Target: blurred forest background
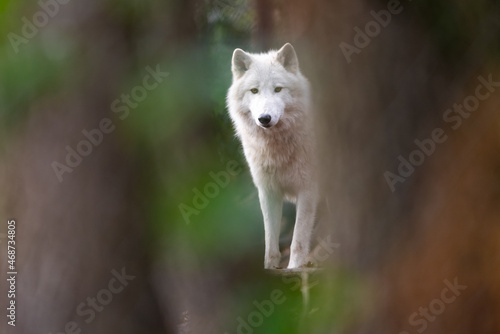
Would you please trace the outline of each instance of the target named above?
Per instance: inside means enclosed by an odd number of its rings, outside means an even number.
[[[350,1],[177,0],[165,1],[112,0],[79,2],[70,0],[0,1],[0,248],[2,272],[7,272],[7,219],[16,219],[17,319],[15,328],[6,324],[7,285],[4,279],[0,285],[2,317],[0,333],[256,333],[455,333],[500,333],[500,95],[498,83],[483,87],[482,94],[489,93],[455,129],[442,119],[447,110],[475,95],[481,77],[500,82],[500,2],[488,0]],[[257,196],[225,107],[225,94],[231,83],[230,60],[235,47],[256,53],[281,46],[288,41],[296,47],[303,74],[311,80],[323,162],[323,181],[330,206],[321,237],[339,245],[326,257],[325,270],[312,276],[273,276],[263,270],[263,226]],[[414,141],[427,139],[440,127],[447,137],[404,182],[397,182],[392,192],[384,175],[388,171],[397,174],[400,155],[406,159],[417,147]],[[121,292],[109,294],[114,273],[124,271],[132,277]],[[221,182],[205,202],[198,194],[227,171],[230,182]],[[100,303],[92,318],[77,312],[81,303],[90,310],[89,297]],[[66,162],[69,152],[79,149],[87,155]],[[356,49],[346,57],[342,42]],[[91,132],[96,145],[82,145]],[[382,9],[391,15],[376,23]],[[228,166],[239,167],[231,175]],[[287,233],[282,244],[286,254]]]

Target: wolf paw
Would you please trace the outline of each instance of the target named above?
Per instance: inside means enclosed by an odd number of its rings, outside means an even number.
[[[281,269],[280,264],[281,255],[273,255],[275,256],[270,256],[265,258],[265,262],[264,265],[265,269]]]
[[[314,265],[307,256],[294,256],[292,255],[290,259],[288,267],[289,269],[296,268],[302,268],[313,267]]]

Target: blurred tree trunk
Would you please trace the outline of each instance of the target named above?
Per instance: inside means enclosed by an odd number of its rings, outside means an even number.
[[[486,78],[491,73],[494,81],[500,79],[498,64],[491,63],[494,39],[498,34],[498,25],[492,23],[499,14],[498,6],[485,7],[478,19],[469,15],[474,4],[439,4],[449,9],[432,16],[429,10],[430,4],[400,3],[400,13],[392,15],[390,23],[368,38],[368,43],[346,58],[340,47],[342,41],[355,47],[356,26],[364,31],[366,22],[375,21],[370,11],[387,10],[387,3],[362,1],[346,2],[313,1],[307,3],[293,0],[280,3],[276,30],[282,33],[279,40],[295,43],[302,61],[304,72],[311,79],[316,102],[322,147],[326,159],[323,172],[332,213],[329,222],[333,239],[340,244],[341,263],[371,280],[378,294],[370,317],[356,327],[355,332],[380,333],[423,330],[425,320],[427,333],[498,333],[500,307],[499,253],[500,189],[500,138],[498,109],[500,93],[496,91],[455,131],[443,121],[443,113],[469,95],[475,95],[479,74]],[[392,192],[384,177],[386,170],[397,174],[398,156],[408,157],[417,147],[413,140],[429,138],[435,128],[442,128],[449,139],[444,144],[436,144],[435,152]],[[410,324],[409,317],[441,296],[445,279],[452,283],[454,278],[467,287],[444,312],[426,318],[420,314]],[[439,24],[445,20],[457,23],[450,38]],[[458,30],[459,22],[467,22],[470,30]],[[444,43],[435,43],[441,39],[455,38]]]
[[[150,168],[147,152],[133,145],[126,147],[121,134],[120,123],[113,122],[114,131],[103,138],[71,173],[63,173],[63,182],[59,181],[51,165],[54,160],[66,165],[67,145],[75,149],[80,141],[86,140],[81,131],[97,129],[104,118],[117,119],[110,109],[111,102],[122,94],[124,80],[131,69],[137,70],[136,48],[140,46],[137,26],[145,21],[150,22],[149,17],[129,16],[109,10],[108,4],[97,1],[87,1],[82,8],[75,4],[63,9],[53,22],[70,22],[71,36],[75,46],[72,71],[64,74],[68,86],[51,97],[33,99],[27,121],[15,130],[6,150],[3,186],[7,202],[1,219],[15,218],[17,225],[17,320],[15,328],[10,328],[4,318],[1,333],[57,333],[69,331],[87,333],[174,333],[168,309],[161,309],[152,287],[150,249],[146,236],[148,216],[146,210]],[[165,26],[155,26],[160,34],[151,33],[148,39],[158,36],[173,48],[193,38],[193,11],[186,1],[180,2],[156,13],[167,16],[161,21]],[[105,294],[117,272],[128,277],[124,288],[108,301]],[[88,298],[107,300],[110,304],[95,307],[93,315],[89,312],[92,308]],[[6,310],[6,292],[2,288],[1,309]],[[4,259],[2,255],[2,272],[7,272]],[[182,31],[182,36],[168,33],[173,31]],[[115,278],[114,287],[120,287]],[[76,311],[83,302],[84,308]]]
[[[273,26],[273,16],[274,12],[272,6],[270,6],[269,1],[261,0],[255,0],[256,23],[256,27],[254,39],[257,48],[263,52],[265,52],[272,47]]]

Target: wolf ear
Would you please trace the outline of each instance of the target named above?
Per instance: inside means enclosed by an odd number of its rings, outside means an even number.
[[[232,69],[233,75],[235,78],[239,78],[244,75],[244,74],[249,68],[251,62],[251,58],[249,54],[238,48],[234,50],[232,58]]]
[[[299,68],[299,65],[297,56],[295,51],[293,47],[290,43],[286,43],[277,53],[277,60],[282,64],[284,68],[290,72],[294,73],[298,72]]]

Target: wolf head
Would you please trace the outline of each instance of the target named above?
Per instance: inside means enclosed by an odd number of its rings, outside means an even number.
[[[230,113],[238,131],[239,125],[246,127],[251,126],[252,121],[254,126],[271,131],[273,127],[280,128],[286,127],[286,123],[298,121],[296,110],[303,110],[307,108],[308,94],[308,82],[300,73],[298,60],[293,46],[287,42],[280,50],[262,54],[251,54],[237,48],[233,53],[232,62],[233,83],[229,91],[227,100]]]

